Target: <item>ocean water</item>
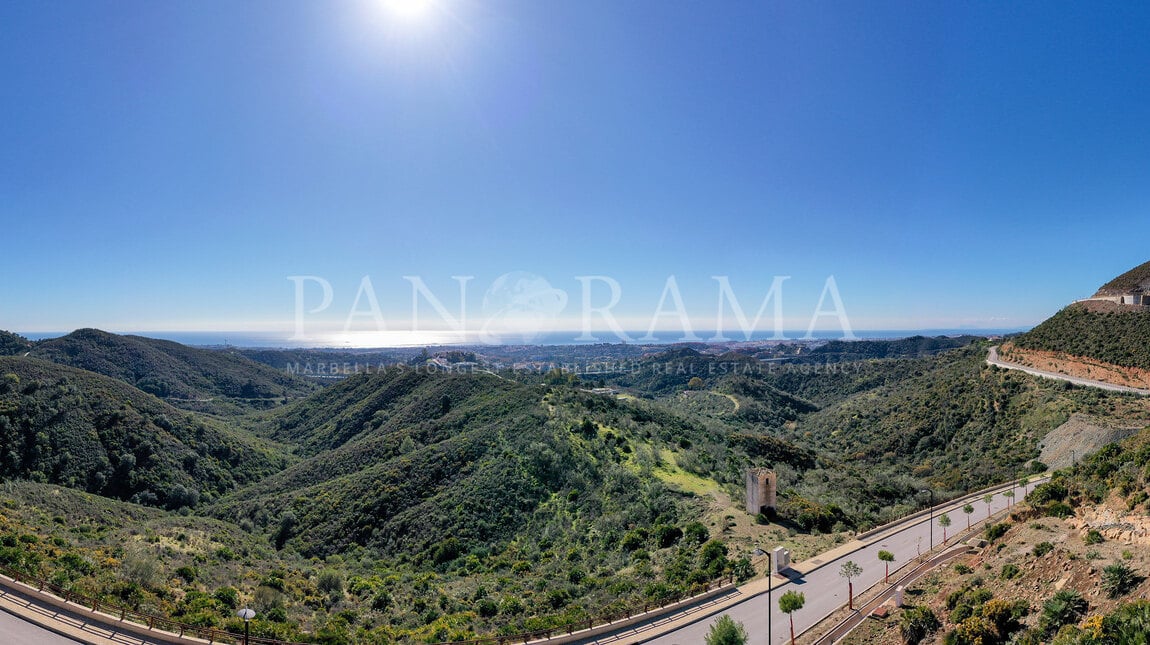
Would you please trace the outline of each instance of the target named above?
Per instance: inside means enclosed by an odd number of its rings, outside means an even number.
[[[281,332],[221,331],[217,332],[155,331],[117,331],[113,333],[129,334],[172,341],[191,346],[258,348],[290,348],[393,347],[502,344],[552,346],[626,342],[609,331],[593,332],[594,341],[579,341],[580,331],[545,333],[532,338],[513,338],[504,343],[483,342],[477,338],[452,342],[449,337],[442,335],[416,338],[409,335],[396,337],[394,343],[364,344],[364,340],[347,341],[334,337],[319,337],[296,340]],[[963,335],[998,336],[1026,331],[1026,328],[997,329],[968,329],[885,330],[863,330],[854,332],[856,339],[873,340],[888,340],[917,336],[954,336]],[[655,341],[630,341],[634,344],[666,344],[683,343],[681,331],[654,333]],[[63,336],[71,332],[16,332],[32,341]],[[842,331],[814,331],[811,336],[814,340],[844,340]],[[805,330],[784,331],[784,339],[792,341],[807,340]],[[774,341],[773,330],[752,334],[751,341]],[[742,332],[732,331],[724,334],[727,338],[741,342],[744,338]],[[646,335],[646,330],[625,332],[630,339],[637,339]],[[716,333],[699,331],[695,334],[706,342]]]

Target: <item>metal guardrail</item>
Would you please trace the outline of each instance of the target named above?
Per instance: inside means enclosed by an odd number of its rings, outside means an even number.
[[[658,614],[660,610],[694,599],[719,589],[736,586],[732,575],[698,586],[693,586],[686,594],[673,597],[659,604],[645,603],[640,611],[638,607],[615,614],[610,614],[591,618],[584,621],[573,622],[563,626],[511,635],[486,637],[465,641],[452,641],[437,643],[433,645],[513,645],[517,643],[526,643],[549,640],[553,638],[570,636],[582,631],[588,631],[652,613]]]
[[[95,613],[102,612],[112,620],[100,621],[114,626],[117,614],[119,622],[128,621],[148,630],[159,629],[182,638],[186,636],[205,640],[211,643],[244,643],[245,635],[209,627],[191,625],[160,616],[133,610],[123,605],[90,597],[56,585],[42,578],[0,564],[0,574],[34,588],[41,593],[47,592],[67,603],[84,607]],[[626,620],[668,607],[724,587],[735,586],[734,576],[729,576],[700,586],[694,586],[687,594],[675,597],[660,604],[645,603],[642,609],[630,609],[618,614],[601,616],[557,627],[512,635],[484,637],[472,640],[443,642],[434,645],[509,645],[549,639],[559,636],[567,636],[583,630],[588,630]],[[250,635],[246,641],[252,645],[311,645],[310,643],[286,641]],[[156,634],[157,638],[164,639],[164,634]]]
[[[112,620],[98,622],[114,625],[116,615],[119,622],[127,621],[149,630],[161,629],[182,639],[184,636],[206,640],[210,643],[244,643],[244,635],[209,627],[189,625],[161,616],[136,611],[120,604],[90,597],[56,585],[42,578],[0,565],[0,573],[32,588],[41,593],[47,592],[63,601],[89,609],[93,612],[102,612]],[[308,643],[285,641],[250,635],[247,642],[253,645],[312,645]],[[157,638],[163,640],[164,634],[156,634]]]

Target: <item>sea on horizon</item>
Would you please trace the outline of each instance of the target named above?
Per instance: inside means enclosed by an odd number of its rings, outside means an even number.
[[[681,331],[655,332],[653,340],[634,340],[646,336],[647,331],[626,331],[630,341],[624,341],[609,331],[593,331],[594,340],[579,340],[580,331],[550,332],[529,338],[513,337],[497,342],[479,338],[459,339],[443,333],[436,335],[393,332],[386,341],[375,335],[361,335],[351,339],[330,335],[324,335],[297,340],[282,332],[220,331],[116,331],[111,333],[140,336],[171,341],[190,346],[211,347],[310,349],[379,349],[427,346],[535,345],[548,346],[606,344],[667,345],[689,343],[713,344],[714,331],[697,332],[700,341],[683,341]],[[916,336],[930,337],[971,335],[980,336],[999,336],[1023,332],[1027,328],[993,329],[953,328],[949,329],[891,330],[862,330],[854,332],[855,340],[891,340]],[[845,340],[842,331],[814,331],[808,339],[805,330],[784,331],[782,340],[776,339],[774,330],[751,334],[750,341],[744,341],[744,335],[737,331],[724,332],[728,342],[794,342],[808,340]],[[71,332],[16,332],[29,339],[36,341],[64,336]],[[378,339],[379,344],[373,344],[373,339]]]

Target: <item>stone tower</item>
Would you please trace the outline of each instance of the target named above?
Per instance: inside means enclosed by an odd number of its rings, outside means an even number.
[[[747,488],[746,499],[746,509],[748,513],[756,515],[769,509],[773,510],[776,506],[776,476],[773,471],[761,468],[751,468],[747,470],[746,481]]]

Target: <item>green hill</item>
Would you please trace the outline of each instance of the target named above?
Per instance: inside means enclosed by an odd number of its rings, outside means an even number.
[[[800,362],[837,362],[893,358],[908,358],[932,355],[948,350],[966,346],[980,339],[972,335],[949,337],[945,336],[929,337],[919,335],[907,338],[888,340],[865,340],[853,341],[833,340],[812,350],[796,359]]]
[[[672,496],[661,498],[659,479],[639,466],[640,452],[652,468],[654,449],[725,443],[726,434],[649,404],[584,393],[574,388],[525,385],[487,374],[446,374],[401,368],[384,374],[355,376],[276,413],[265,429],[275,439],[298,444],[311,458],[222,500],[216,511],[226,518],[281,516],[290,510],[299,523],[297,545],[306,553],[339,551],[355,544],[411,553],[425,552],[446,536],[454,536],[468,546],[490,548],[500,541],[532,535],[532,517],[559,495],[564,505],[586,527],[602,521],[601,533],[618,535],[627,524],[651,525],[666,512],[668,521],[680,516]],[[775,456],[813,461],[805,452],[788,446]],[[732,462],[732,480],[741,477],[741,469]]]
[[[32,351],[32,356],[109,376],[182,406],[214,412],[233,411],[254,407],[268,407],[287,398],[299,397],[319,389],[318,385],[257,362],[230,351],[195,348],[168,341],[128,335],[117,335],[93,329],[82,329],[63,337],[39,342]]]
[[[124,383],[93,373],[27,357],[2,357],[0,365],[0,476],[54,483],[114,498],[167,507],[195,506],[199,500],[211,500],[241,484],[254,481],[282,468],[288,460],[268,442],[235,432],[219,422],[182,412]]]
[[[1111,296],[1145,292],[1150,290],[1150,262],[1147,262],[1126,272],[1103,285],[1096,294],[1096,296]]]
[[[6,331],[0,330],[0,356],[21,355],[29,352],[32,348],[32,343],[23,337]]]
[[[1012,478],[1038,456],[1040,440],[1075,412],[1121,417],[1143,417],[1148,413],[1145,399],[1031,377],[1022,373],[985,366],[985,346],[975,346],[949,352],[920,365],[908,379],[859,393],[799,421],[794,435],[805,438],[821,454],[832,454],[878,472],[896,472],[911,469],[915,475],[939,488],[952,491],[970,490]]]
[[[1065,308],[1027,333],[1013,340],[1018,348],[1065,353],[1072,356],[1089,358],[1123,367],[1150,369],[1150,309],[1114,305],[1106,311],[1097,311],[1087,303],[1076,303]]]

